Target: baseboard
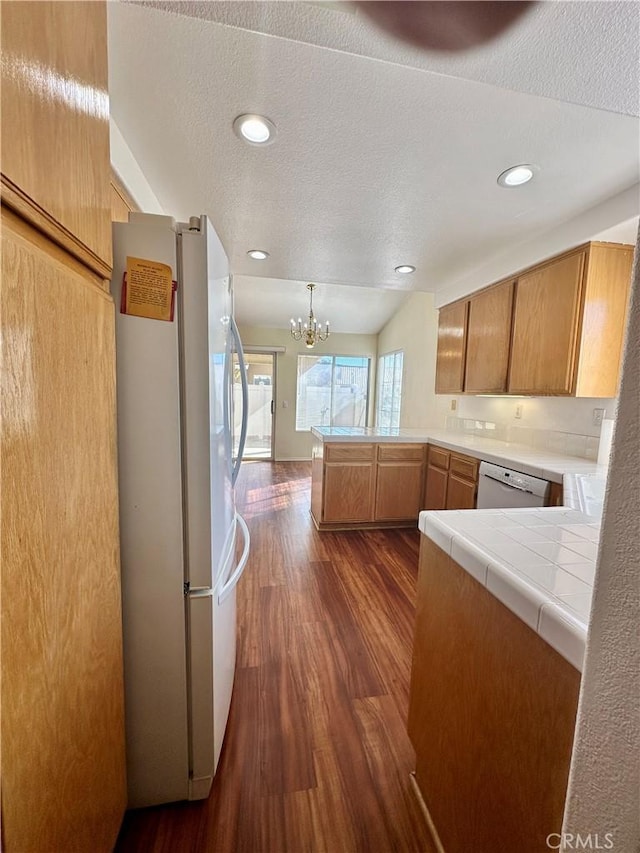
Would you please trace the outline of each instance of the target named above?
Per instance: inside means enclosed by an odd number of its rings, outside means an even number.
[[[277,462],[311,462],[311,456],[307,456],[303,457],[279,457],[274,460]]]
[[[437,853],[446,853],[439,836],[436,828],[418,785],[415,772],[410,772],[410,780],[413,791],[417,799],[436,848]]]

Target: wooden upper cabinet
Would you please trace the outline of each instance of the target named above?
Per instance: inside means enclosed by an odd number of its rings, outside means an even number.
[[[465,361],[468,311],[469,301],[461,301],[441,308],[439,312],[438,339],[436,369],[436,393],[461,393],[464,389]]]
[[[633,246],[618,244],[591,242],[522,272],[515,280],[496,284],[466,299],[440,308],[436,372],[436,393],[499,393],[547,396],[613,397],[617,395],[630,288]]]
[[[630,283],[633,260],[633,246],[591,243],[588,251],[585,278],[581,335],[575,384],[575,395],[582,397],[612,397],[617,396],[630,289]]]
[[[633,247],[614,244],[591,243],[519,277],[516,290],[510,372],[508,387],[510,393],[553,395],[568,395],[582,397],[613,397],[617,394],[633,255]]]
[[[2,194],[4,202],[98,273],[108,278],[112,261],[111,246],[109,123],[106,23],[106,5],[94,2],[13,2],[3,4],[1,42],[2,60]]]
[[[514,281],[508,281],[480,292],[469,300],[466,360],[466,372],[464,391],[472,393],[498,393],[507,391],[507,384],[514,286]]]
[[[576,252],[532,271],[518,278],[514,319],[509,389],[510,393],[571,395],[576,353],[576,335],[578,327],[583,272],[585,260],[585,252]]]

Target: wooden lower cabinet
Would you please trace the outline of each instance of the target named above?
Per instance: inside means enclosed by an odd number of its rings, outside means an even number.
[[[311,512],[318,529],[365,526],[405,526],[416,523],[421,508],[424,486],[424,468],[425,444],[363,443],[338,443],[315,440],[312,452]]]
[[[421,507],[423,487],[423,463],[405,463],[387,462],[378,464],[375,508],[374,519],[380,521],[404,520],[418,517]]]
[[[548,835],[561,832],[581,675],[550,646],[428,538],[421,535],[421,545],[408,729],[416,752],[416,781],[445,853],[543,853]]]
[[[423,508],[429,510],[444,510],[472,509],[476,507],[479,460],[449,451],[430,444],[427,449],[427,468]]]
[[[550,485],[550,489],[548,503],[549,506],[564,506],[564,498],[563,485],[561,484],[552,482]]]
[[[470,509],[474,509],[476,505],[477,489],[477,481],[472,481],[464,479],[460,476],[454,473],[450,472],[448,478],[445,508],[449,510]]]
[[[324,503],[323,520],[327,522],[368,522],[372,520],[372,512],[375,478],[375,467],[373,463],[362,462],[348,463],[339,463],[327,464],[324,473]]]
[[[431,510],[437,510],[444,509],[446,505],[448,478],[448,471],[429,464],[427,467],[424,509]]]
[[[1,317],[3,343],[1,472],[2,622],[2,840],[5,853],[39,853],[43,851],[112,851],[126,804],[122,648],[116,452],[114,304],[102,280],[3,206]]]

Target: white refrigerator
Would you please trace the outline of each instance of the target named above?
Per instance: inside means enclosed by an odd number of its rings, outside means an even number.
[[[244,427],[246,431],[246,377],[240,340],[232,313],[232,292],[228,258],[207,217],[192,217],[188,224],[179,224],[169,217],[132,213],[128,223],[113,223],[114,263],[112,289],[117,311],[116,333],[118,438],[128,793],[129,808],[208,796],[221,751],[233,689],[236,652],[236,585],[249,557],[249,535],[246,524],[235,509],[234,488],[243,449],[243,430],[237,460],[232,460],[233,380],[232,354],[237,351],[243,383]],[[121,295],[128,257],[167,265],[176,285],[174,319],[167,321],[121,313]]]

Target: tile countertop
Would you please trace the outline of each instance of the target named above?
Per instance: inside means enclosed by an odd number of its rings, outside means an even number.
[[[597,557],[600,523],[598,519],[565,507],[549,507],[536,510],[528,509],[441,511],[424,511],[420,513],[418,528],[581,672],[583,661]]]
[[[519,444],[474,436],[450,430],[394,428],[353,427],[311,427],[312,434],[326,442],[363,442],[430,443],[480,459],[510,468],[523,473],[549,480],[556,483],[563,483],[563,474],[583,474],[606,473],[606,469],[592,461],[580,457],[565,456]]]

